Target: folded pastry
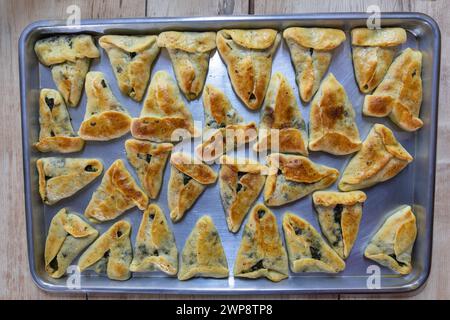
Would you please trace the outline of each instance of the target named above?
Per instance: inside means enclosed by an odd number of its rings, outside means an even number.
[[[160,270],[170,275],[176,275],[178,268],[178,253],[173,234],[168,225],[163,212],[158,205],[152,204],[144,211],[139,229],[136,237],[136,241],[134,251],[134,256],[129,269],[133,272],[144,272]]]
[[[167,72],[163,71],[158,71],[152,78],[144,104],[139,118],[134,118],[131,124],[131,132],[134,138],[149,140],[157,142],[162,142],[179,141],[181,137],[188,135],[196,137],[200,134],[195,127],[191,113],[184,103],[178,88],[175,82]]]
[[[283,228],[285,236],[285,240],[289,257],[291,270],[294,272],[314,272],[337,273],[345,269],[345,263],[333,249],[332,250],[312,225],[305,220],[289,212],[283,216]]]
[[[87,97],[86,113],[79,130],[79,135],[85,140],[91,140],[104,141],[114,139],[125,135],[130,129],[131,118],[127,110],[123,108],[113,94],[106,80],[105,75],[101,72],[89,72],[86,77],[86,83],[85,85]]]
[[[375,124],[369,133],[361,148],[350,161],[344,171],[338,186],[341,191],[348,191],[366,188],[387,180],[395,176],[411,162],[413,161],[413,157],[408,153],[396,139],[392,131],[383,125],[379,124]]]
[[[246,106],[253,110],[259,109],[263,101],[269,83],[271,72],[273,56],[279,44],[281,37],[276,30],[270,29],[258,29],[252,30],[232,29],[230,30],[220,30],[217,34],[216,41],[218,50],[224,61],[227,66],[229,76],[233,87],[236,93]]]
[[[234,270],[235,277],[250,278],[256,278],[265,277],[275,282],[280,281],[288,277],[288,258],[279,233],[275,215],[266,207],[262,204],[257,204],[251,211],[250,216],[243,233],[242,240],[236,259]]]
[[[68,106],[75,107],[78,103],[80,99],[86,75],[89,69],[91,59],[100,57],[100,53],[94,43],[92,36],[84,34],[72,35],[56,36],[42,39],[37,41],[34,48],[40,62],[45,65],[52,68],[52,77],[58,89],[61,93]]]
[[[99,38],[99,44],[107,53],[121,92],[136,101],[141,101],[144,95],[150,77],[150,73],[152,65],[159,53],[159,48],[157,44],[157,36],[133,36],[111,35],[106,35]]]
[[[217,178],[217,175],[212,168],[205,164],[201,163],[188,155],[178,152],[171,155],[171,175],[169,180],[168,193],[168,204],[172,221],[177,222],[182,218],[187,210],[191,208],[194,203],[203,192],[206,186],[215,182]]]
[[[313,100],[310,115],[310,134],[309,149],[312,151],[322,151],[337,155],[344,155],[358,151],[361,147],[361,142],[358,129],[355,120],[355,113],[343,86],[338,82],[331,72],[323,81],[318,92]]]
[[[215,40],[216,32],[186,32],[168,31],[159,34],[157,43],[159,47],[165,47],[168,51],[179,86],[186,98],[190,100],[196,99],[200,94],[203,88],[208,70],[210,55],[211,51],[216,48]]]
[[[340,172],[336,169],[315,163],[303,156],[287,155],[277,153],[273,153],[267,157],[268,166],[271,168],[264,187],[264,201],[267,206],[278,206],[298,200],[317,190],[324,189],[333,184],[337,179]]]
[[[388,117],[402,129],[408,131],[415,131],[419,129],[423,126],[423,122],[419,117],[420,109],[422,102],[422,81],[421,76],[422,60],[422,56],[421,52],[408,48],[399,56],[394,61],[389,68],[386,75],[381,83],[371,96],[366,94],[363,107],[363,114],[368,116],[379,117]]]
[[[79,260],[78,265],[81,271],[91,268],[100,274],[106,272],[108,277],[113,280],[126,280],[130,278],[131,274],[129,269],[132,259],[132,250],[130,238],[131,226],[128,222],[123,220],[117,222],[113,225],[94,242],[82,255]]]
[[[71,196],[89,184],[103,172],[103,165],[99,160],[95,159],[65,158],[55,157],[37,159],[36,165],[38,170],[39,184],[39,192],[42,199],[45,204],[50,205],[54,204],[62,199],[67,198]]]
[[[147,206],[148,198],[144,192],[138,186],[131,175],[126,168],[122,160],[119,159],[114,162],[105,173],[101,183],[97,189],[93,194],[84,214],[90,220],[97,223],[112,220],[120,215],[127,210],[136,206],[143,211]]]
[[[398,210],[387,219],[371,240],[364,253],[365,257],[375,261],[401,274],[409,274],[412,270],[411,256],[417,233],[416,220],[415,216],[411,210],[411,206],[406,206]]]
[[[299,89],[301,99],[306,102],[310,101],[318,89],[322,78],[328,69],[332,58],[333,50],[346,40],[345,34],[342,30],[327,28],[311,28],[291,27],[283,31],[283,36],[289,48],[292,62],[294,66],[296,74],[296,79]]]
[[[54,216],[51,222],[48,233],[45,246],[45,270],[52,278],[60,278],[65,274],[67,268],[78,255],[82,251],[97,238],[99,232],[74,213],[70,212],[67,208],[63,208]]]
[[[196,149],[197,156],[204,161],[211,161],[216,159],[231,149],[235,149],[248,143],[255,140],[258,136],[255,122],[244,123],[242,118],[232,106],[229,100],[223,92],[209,83],[204,89],[203,100],[205,120],[205,124],[204,128],[205,136],[209,136]]]
[[[321,228],[323,233],[334,250],[342,259],[346,259],[349,255],[352,248],[357,237],[362,214],[363,204],[367,198],[365,193],[360,191],[345,192],[320,191],[313,193],[313,201]]]
[[[71,124],[70,117],[63,99],[61,95],[58,91],[51,89],[42,89],[40,93],[39,106],[39,120],[40,126],[39,141],[34,144],[35,148],[41,152],[53,152],[68,153],[80,151],[84,146],[84,140],[79,137],[76,137]]]
[[[169,143],[162,143],[158,144],[140,140],[130,139],[125,141],[125,147],[128,160],[135,169],[141,184],[144,190],[150,199],[155,199],[158,195],[161,187],[165,167],[171,151],[173,147],[173,145]]]
[[[355,75],[360,91],[367,94],[377,87],[384,77],[393,60],[396,51],[396,47],[401,44],[406,42],[407,38],[406,31],[402,28],[384,28],[378,29],[356,28],[351,31],[353,63]]]
[[[210,216],[205,215],[198,220],[194,228],[191,232],[187,240],[182,252],[180,269],[178,275],[178,280],[187,280],[194,277],[227,278],[229,273],[227,261],[220,237],[214,224]]]

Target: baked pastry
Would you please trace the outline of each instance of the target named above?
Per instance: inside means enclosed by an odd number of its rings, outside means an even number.
[[[134,118],[131,125],[131,134],[137,139],[150,140],[156,142],[167,142],[174,141],[178,142],[180,138],[185,136],[196,137],[200,135],[195,127],[191,113],[184,103],[178,88],[175,82],[167,72],[163,71],[158,71],[152,78],[144,104],[139,118]]]
[[[266,179],[265,175],[268,169],[267,167],[248,159],[235,159],[225,156],[220,159],[221,167],[219,174],[219,179],[220,193],[223,207],[225,211],[228,228],[231,232],[237,232],[239,229],[246,215],[261,192]]]
[[[216,159],[231,149],[235,149],[257,139],[257,130],[255,122],[244,123],[242,118],[232,106],[229,100],[223,92],[214,86],[207,84],[204,90],[203,96],[203,100],[205,119],[205,124],[204,128],[205,136],[209,136],[196,149],[196,153],[198,158],[208,162]]]
[[[227,66],[229,76],[233,87],[236,93],[246,106],[250,109],[255,110],[259,109],[263,101],[269,82],[271,73],[273,56],[279,44],[281,37],[276,30],[270,29],[257,29],[251,30],[233,29],[227,30],[223,29],[217,33],[216,42],[218,50],[224,61]]]
[[[306,102],[310,101],[318,89],[322,78],[328,69],[333,55],[333,50],[346,40],[345,33],[341,30],[329,28],[311,28],[291,27],[283,31],[283,36],[289,48],[292,62],[294,66],[298,86],[301,99]]]
[[[53,152],[68,153],[80,151],[84,146],[84,140],[79,137],[76,137],[71,124],[70,117],[63,99],[61,95],[58,91],[51,89],[42,89],[40,93],[39,106],[39,120],[40,126],[39,141],[33,145],[39,152]]]
[[[383,125],[379,124],[375,124],[369,133],[361,148],[350,161],[344,171],[338,186],[341,191],[349,191],[367,188],[381,182],[383,182],[394,177],[410,163],[414,158],[408,153],[396,139],[392,131]]]
[[[104,141],[114,139],[122,136],[129,132],[130,128],[131,118],[128,112],[118,101],[114,96],[106,80],[105,75],[101,72],[89,72],[86,77],[86,83],[85,85],[87,97],[86,113],[79,130],[79,135],[85,140],[91,140]]]
[[[234,272],[235,277],[250,278],[256,278],[265,277],[270,280],[276,282],[280,281],[288,277],[288,258],[279,233],[275,215],[266,207],[262,204],[257,204],[252,210],[248,221],[243,232],[242,241],[235,261]]]
[[[368,94],[377,87],[384,77],[393,60],[396,51],[396,47],[406,42],[407,38],[406,31],[402,28],[382,28],[378,29],[356,28],[351,31],[353,64],[357,83],[361,92]]]
[[[268,166],[271,168],[267,177],[264,189],[264,201],[267,206],[280,206],[300,199],[317,190],[324,189],[330,186],[337,180],[340,172],[336,169],[315,163],[305,157],[293,155],[286,155],[278,153],[273,153],[267,157]]]
[[[163,212],[157,204],[152,204],[144,211],[139,229],[136,237],[136,241],[134,251],[134,256],[129,269],[133,272],[144,272],[160,270],[170,275],[176,275],[178,268],[178,253],[173,234],[168,225]]]
[[[402,129],[408,131],[415,131],[419,129],[423,126],[423,122],[419,117],[420,109],[422,102],[422,81],[421,76],[422,60],[422,56],[421,52],[407,48],[401,55],[396,58],[389,68],[385,77],[372,95],[365,96],[363,108],[363,114],[368,116],[383,117],[387,116]]]
[[[147,206],[148,198],[144,192],[138,186],[131,175],[126,168],[122,160],[119,159],[114,162],[105,173],[101,183],[97,189],[93,194],[84,214],[90,220],[96,223],[113,220],[127,210],[136,206],[143,211]]]
[[[195,202],[205,189],[206,185],[212,184],[217,180],[217,175],[211,167],[198,161],[186,154],[178,152],[171,155],[171,175],[169,180],[168,193],[168,204],[172,221],[176,222],[180,220],[188,209],[190,209]]]
[[[107,53],[121,92],[136,101],[141,101],[144,95],[150,77],[150,73],[152,65],[159,53],[159,48],[157,44],[157,36],[153,36],[149,35],[145,36],[106,35],[99,38],[99,44]]]
[[[259,143],[254,145],[254,151],[259,151],[276,150],[280,152],[295,153],[299,153],[303,155],[308,155],[307,144],[307,135],[305,122],[301,114],[293,91],[286,78],[279,71],[272,76],[262,109],[261,121],[259,129]]]
[[[171,151],[173,147],[173,145],[169,143],[162,143],[158,144],[140,140],[130,139],[125,141],[125,148],[128,160],[135,169],[143,189],[150,199],[155,199],[158,195],[161,187],[165,167]]]
[[[371,240],[364,253],[364,256],[381,264],[403,275],[409,274],[412,270],[412,252],[417,233],[416,218],[412,211],[410,206],[405,206],[392,214],[384,223]]]
[[[367,198],[365,193],[361,191],[344,192],[321,191],[313,193],[313,202],[315,207],[322,232],[325,236],[333,249],[342,259],[346,259],[350,254],[352,248],[357,237],[362,214],[363,204]]]
[[[215,40],[216,32],[186,32],[168,31],[159,34],[157,43],[159,47],[165,47],[168,51],[179,86],[186,98],[190,100],[196,99],[200,94],[203,88],[208,70],[210,55],[211,51],[216,48]]]
[[[94,43],[92,36],[84,34],[72,35],[56,36],[42,39],[36,42],[34,49],[40,62],[51,69],[53,79],[59,91],[62,95],[67,105],[71,107],[78,105],[81,95],[86,75],[89,69],[91,59],[100,57],[100,53]]]
[[[51,205],[63,199],[71,196],[89,184],[103,172],[103,165],[99,160],[95,159],[65,158],[53,157],[43,158],[37,160],[36,164],[38,172],[39,182],[39,192],[44,204]]]
[[[227,278],[229,273],[227,261],[220,237],[214,224],[210,216],[205,215],[198,220],[194,228],[191,232],[182,251],[180,269],[178,275],[178,280],[186,280],[195,277]]]
[[[99,232],[80,218],[77,214],[70,212],[67,208],[63,208],[52,218],[45,244],[45,271],[53,278],[61,278],[66,272],[67,268],[78,255],[82,251],[97,238]]]
[[[109,279],[116,280],[126,280],[130,278],[131,274],[129,269],[132,259],[132,250],[130,238],[131,226],[127,221],[122,220],[115,223],[92,244],[82,255],[79,260],[78,265],[81,271],[91,268],[100,274],[106,272]]]
[[[310,113],[310,134],[309,149],[312,151],[322,151],[337,155],[346,155],[358,151],[361,147],[361,142],[358,129],[355,120],[355,113],[343,86],[338,82],[332,73],[329,73],[322,83],[318,92],[312,101],[312,105]]]
[[[333,249],[332,250],[312,225],[305,220],[289,212],[283,216],[283,228],[285,236],[285,240],[289,257],[290,267],[293,272],[314,272],[337,273],[345,269],[345,263]]]

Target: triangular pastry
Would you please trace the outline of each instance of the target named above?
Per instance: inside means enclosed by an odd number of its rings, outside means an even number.
[[[39,159],[36,163],[39,179],[39,192],[44,203],[48,205],[54,204],[62,199],[67,198],[71,196],[89,184],[103,172],[103,165],[99,160],[95,159],[65,158],[53,157]]]
[[[89,72],[86,77],[86,83],[85,85],[87,97],[86,113],[79,130],[79,135],[85,140],[89,140],[104,141],[114,139],[123,136],[130,130],[131,118],[127,110],[123,108],[113,94],[106,80],[105,75],[101,72]]]
[[[345,269],[345,263],[333,249],[332,250],[312,225],[305,220],[289,212],[283,216],[283,228],[285,236],[285,240],[289,258],[291,270],[294,272],[314,272],[337,273]]]
[[[310,101],[318,89],[322,78],[330,65],[334,49],[344,42],[346,38],[345,33],[341,30],[329,28],[310,28],[292,27],[283,31],[283,36],[289,48],[291,58],[296,74],[296,79],[301,99],[306,102]]]
[[[413,247],[417,234],[416,218],[409,205],[398,210],[387,219],[371,240],[364,253],[364,256],[381,264],[403,275],[408,274],[412,271],[412,253]]]
[[[184,103],[179,90],[176,84],[170,75],[165,71],[158,71],[152,78],[144,104],[139,118],[134,118],[131,125],[131,132],[134,138],[149,140],[156,142],[169,142],[174,141],[178,142],[180,138],[188,134],[192,137],[196,137],[200,134],[195,127],[191,113]]]
[[[41,152],[53,152],[68,153],[80,151],[84,146],[84,140],[79,137],[76,137],[72,127],[70,117],[63,99],[61,95],[58,91],[51,89],[42,89],[40,93],[39,106],[39,120],[40,126],[39,141],[34,144],[35,148]]]
[[[337,179],[339,175],[339,170],[315,163],[303,156],[287,155],[277,153],[273,153],[267,157],[268,166],[271,168],[264,187],[264,201],[267,206],[280,206],[300,199],[317,190],[324,189],[333,184]]]
[[[313,200],[314,206],[317,212],[318,219],[323,233],[327,239],[331,246],[342,259],[346,259],[349,255],[357,237],[362,214],[363,204],[367,198],[365,193],[360,191],[344,192],[318,191],[313,194]]]
[[[186,98],[190,100],[196,99],[200,94],[203,88],[208,70],[210,55],[211,51],[216,48],[215,40],[216,36],[216,32],[184,32],[168,31],[159,34],[157,43],[159,47],[165,47],[168,51],[179,86]]]
[[[216,41],[218,50],[224,61],[227,66],[229,76],[233,87],[236,93],[246,106],[250,109],[254,110],[259,109],[263,101],[269,82],[271,73],[273,56],[279,44],[281,37],[276,30],[270,29],[258,29],[252,30],[233,29],[229,30],[220,30],[217,34]]]
[[[360,91],[367,94],[377,87],[384,77],[394,58],[396,51],[396,47],[406,42],[407,38],[406,31],[402,28],[382,28],[378,29],[356,28],[351,31],[353,64],[356,78]]]
[[[178,280],[187,280],[194,277],[226,278],[229,274],[227,259],[222,245],[220,237],[214,224],[210,216],[205,215],[198,220],[194,228],[191,232],[182,251],[180,269],[178,275]]]
[[[259,141],[254,147],[254,151],[263,151],[270,150],[289,153],[299,153],[303,155],[308,155],[307,144],[307,135],[305,122],[300,112],[293,90],[285,76],[278,72],[272,76],[263,105],[262,110],[261,121],[259,129]]]
[[[344,171],[338,186],[341,191],[349,191],[367,188],[381,182],[383,182],[394,177],[410,163],[414,158],[406,151],[396,139],[392,131],[383,125],[379,124],[375,124],[369,133],[361,148],[350,161]]]
[[[312,151],[322,151],[337,155],[346,155],[358,151],[361,147],[361,142],[358,129],[355,120],[355,113],[343,86],[338,82],[331,72],[322,82],[318,92],[313,99],[310,114],[310,132],[309,149]]]
[[[117,222],[113,225],[94,242],[82,255],[79,260],[78,265],[81,271],[91,268],[100,274],[106,272],[108,277],[113,280],[126,280],[130,278],[131,274],[129,269],[133,256],[130,238],[131,226],[128,222],[123,220]]]
[[[52,278],[60,278],[65,274],[67,268],[78,255],[82,251],[98,237],[98,231],[85,222],[76,214],[63,207],[55,216],[51,221],[45,245],[45,270]]]
[[[126,168],[122,160],[118,159],[112,164],[105,173],[100,185],[93,194],[84,214],[90,220],[95,223],[113,220],[127,210],[136,206],[143,211],[147,207],[148,199],[147,195],[140,189],[129,172]]]
[[[256,278],[265,277],[275,282],[280,281],[288,277],[288,258],[279,233],[275,215],[266,207],[261,204],[257,204],[251,211],[250,216],[243,232],[242,241],[235,261],[234,272],[235,277],[250,278]]]
[[[140,140],[130,139],[125,141],[125,148],[128,160],[135,169],[141,184],[144,190],[150,199],[156,199],[161,188],[164,171],[166,164],[173,146],[171,143],[162,143],[158,144]]]
[[[408,131],[415,131],[419,129],[423,126],[423,122],[419,117],[420,109],[422,102],[422,81],[421,77],[422,61],[422,52],[408,48],[394,60],[389,68],[386,75],[383,80],[371,96],[366,94],[363,107],[363,114],[367,116],[380,117],[388,117],[402,129]]]
[[[176,275],[178,268],[178,253],[173,234],[169,227],[161,208],[154,204],[152,204],[144,211],[139,229],[137,233],[133,259],[129,269],[133,272],[144,272],[160,270],[170,275]]]
[[[171,173],[168,188],[168,204],[172,221],[177,222],[182,218],[187,210],[191,208],[194,203],[203,192],[206,186],[215,182],[217,178],[217,175],[212,168],[205,164],[201,163],[188,155],[178,152],[171,155]]]

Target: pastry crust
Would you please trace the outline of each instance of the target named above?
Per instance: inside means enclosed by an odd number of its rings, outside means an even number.
[[[217,48],[224,61],[227,66],[229,76],[233,87],[236,93],[246,106],[250,109],[255,110],[259,109],[263,101],[269,83],[271,72],[273,56],[279,44],[281,37],[276,30],[270,29],[240,30],[241,29],[224,30],[219,31],[216,38]]]
[[[275,215],[266,207],[262,204],[257,204],[251,211],[250,216],[243,233],[242,240],[236,259],[234,270],[235,277],[250,278],[256,278],[265,277],[270,280],[276,282],[280,281],[288,277],[288,258],[279,233]]]
[[[382,28],[378,29],[358,28],[352,29],[351,34],[352,41],[352,45],[360,46],[381,47],[390,47],[397,46],[406,42],[407,38],[406,31],[402,28],[395,27],[393,28]]]
[[[381,182],[385,181],[394,177],[410,163],[414,158],[406,151],[396,139],[392,131],[383,125],[379,124],[375,124],[372,128],[362,145],[361,149],[350,161],[344,171],[338,186],[341,191],[349,191],[367,188]]]
[[[196,277],[227,278],[229,273],[227,261],[220,237],[214,224],[210,216],[205,215],[198,220],[194,228],[188,238],[182,252],[180,269],[178,276],[178,280],[187,280]]]
[[[358,151],[361,147],[361,142],[358,129],[355,120],[355,113],[343,86],[338,82],[332,73],[330,73],[323,81],[318,92],[313,100],[310,115],[310,132],[309,149],[312,151],[322,151],[330,153],[334,155],[346,155]]]

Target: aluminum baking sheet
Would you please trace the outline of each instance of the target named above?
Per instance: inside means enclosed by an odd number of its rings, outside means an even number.
[[[401,49],[408,47],[421,50],[423,54],[423,102],[421,111],[424,127],[415,134],[401,131],[386,118],[379,119],[361,116],[363,97],[356,85],[352,63],[349,31],[354,27],[365,25],[367,14],[337,14],[311,14],[280,16],[215,17],[96,20],[83,21],[81,26],[66,26],[62,21],[43,21],[32,24],[24,30],[19,43],[25,191],[29,263],[34,282],[44,290],[63,292],[72,291],[93,292],[166,293],[189,294],[195,293],[212,294],[324,293],[393,292],[412,291],[424,284],[430,271],[431,259],[434,189],[440,50],[440,35],[438,25],[428,16],[412,13],[382,14],[382,26],[401,26],[408,30],[408,39]],[[416,159],[394,179],[365,190],[368,196],[363,213],[359,234],[344,271],[336,275],[313,273],[291,273],[289,278],[276,284],[265,279],[250,280],[234,278],[232,273],[236,255],[241,239],[243,227],[236,235],[228,232],[217,184],[208,188],[181,222],[174,224],[168,219],[174,232],[179,253],[198,218],[205,214],[211,215],[217,227],[225,249],[230,271],[229,279],[210,279],[200,278],[182,282],[161,273],[134,273],[131,279],[123,282],[111,280],[87,271],[80,276],[80,287],[67,286],[67,277],[55,280],[45,274],[43,254],[46,234],[52,217],[63,207],[69,207],[82,215],[93,192],[100,185],[101,177],[75,195],[52,206],[43,205],[39,196],[35,163],[38,158],[52,154],[39,154],[31,147],[39,135],[38,102],[40,88],[55,88],[49,69],[39,64],[33,50],[34,41],[47,36],[64,33],[88,33],[98,37],[104,34],[157,34],[164,30],[202,31],[226,28],[274,28],[280,31],[290,26],[315,26],[340,28],[346,32],[347,41],[336,49],[329,69],[344,86],[356,112],[356,120],[363,140],[374,122],[383,123],[393,130],[400,142]],[[367,285],[371,271],[372,262],[363,258],[363,251],[371,237],[389,213],[403,204],[411,204],[417,217],[418,235],[413,254],[413,272],[406,276],[400,276],[381,266],[380,288],[370,289]],[[259,121],[259,112],[253,112],[245,108],[232,89],[225,66],[218,53],[214,52],[211,57],[209,71],[206,81],[223,90],[246,121]],[[124,142],[130,135],[108,142],[88,142],[84,150],[67,157],[94,157],[102,159],[106,170],[113,161],[119,158],[126,159]],[[90,69],[104,72],[115,95],[134,117],[140,114],[142,104],[133,101],[119,92],[109,61],[104,51],[100,49],[101,59],[94,60]],[[272,209],[276,215],[280,232],[282,215],[288,210],[305,218],[320,230],[310,196],[291,204]],[[279,71],[286,75],[297,94],[293,68],[286,44],[282,41],[275,55],[272,73]],[[313,151],[309,156],[313,161],[343,170],[351,156],[338,157]],[[84,94],[78,108],[69,108],[74,129],[78,129],[85,112],[86,98]],[[167,51],[163,49],[152,70],[152,75],[159,70],[165,70],[174,75]],[[124,213],[120,218],[129,221],[133,226],[132,239],[133,244],[142,213],[136,208]],[[165,171],[163,187],[158,202],[168,218],[167,190],[170,168],[169,164]],[[186,103],[196,121],[204,121],[201,99]],[[301,103],[297,96],[303,118],[308,122],[310,107]],[[114,221],[94,226],[101,232],[110,227]],[[125,159],[128,169],[136,177],[135,172]]]

